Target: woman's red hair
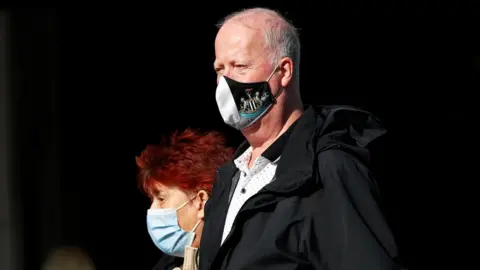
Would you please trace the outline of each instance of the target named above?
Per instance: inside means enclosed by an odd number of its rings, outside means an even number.
[[[144,151],[136,159],[136,163],[139,169],[138,178],[138,182],[141,189],[149,196],[153,196],[154,189],[158,183],[168,186],[174,186],[186,192],[196,192],[203,190],[211,193],[213,183],[216,177],[216,172],[218,168],[232,158],[234,150],[226,146],[226,142],[224,136],[217,132],[201,132],[197,130],[187,129],[182,132],[175,131],[168,139],[163,137],[159,145],[148,145]]]

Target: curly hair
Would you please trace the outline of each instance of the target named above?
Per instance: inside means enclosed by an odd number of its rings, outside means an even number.
[[[163,137],[159,145],[148,145],[141,155],[136,157],[136,163],[139,169],[138,178],[139,188],[151,198],[155,187],[158,183],[168,186],[174,186],[186,192],[196,192],[203,190],[210,194],[216,177],[216,172],[219,167],[231,159],[234,153],[234,149],[227,147],[225,137],[218,132],[213,131],[209,132],[201,132],[197,130],[187,129],[182,132],[176,131],[168,138]]]

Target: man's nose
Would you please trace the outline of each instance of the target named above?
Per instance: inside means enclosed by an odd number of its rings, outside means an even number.
[[[229,77],[231,77],[230,74],[230,72],[231,74],[230,69],[226,68],[222,70],[222,72],[217,73],[217,86],[219,82],[221,77],[223,76],[231,78]]]

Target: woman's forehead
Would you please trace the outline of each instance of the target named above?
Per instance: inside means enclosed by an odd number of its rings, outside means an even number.
[[[186,193],[182,191],[182,190],[175,186],[172,186],[166,185],[162,183],[157,183],[153,186],[152,190],[155,195],[167,194],[169,195],[182,194]]]
[[[170,187],[160,182],[157,182],[152,185],[152,187],[153,189],[159,191],[167,191],[173,187]]]

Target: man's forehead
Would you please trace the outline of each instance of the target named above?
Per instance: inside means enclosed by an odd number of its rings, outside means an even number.
[[[240,23],[236,23],[230,22],[222,26],[217,33],[216,42],[235,44],[246,44],[250,43],[250,41],[255,39],[258,35],[259,31],[248,27]]]
[[[233,27],[221,28],[217,36],[215,43],[215,50],[217,58],[227,57],[248,57],[253,55],[263,48],[263,40],[261,35],[256,31],[243,27],[240,25],[236,25]]]

